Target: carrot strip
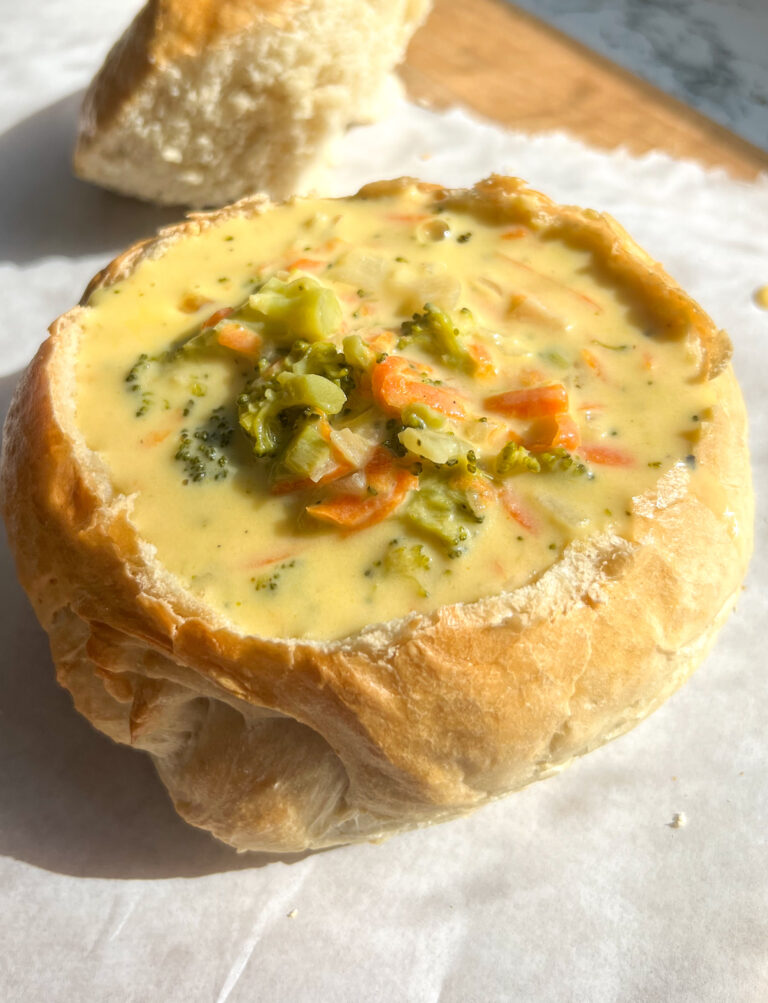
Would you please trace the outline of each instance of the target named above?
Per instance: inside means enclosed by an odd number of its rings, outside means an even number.
[[[257,357],[261,354],[262,340],[259,334],[236,323],[228,323],[217,331],[217,340],[219,344],[241,354],[251,357]]]
[[[419,213],[414,213],[410,214],[406,213],[387,213],[385,216],[386,219],[394,222],[419,222],[429,218],[429,214]]]
[[[505,485],[501,492],[501,498],[502,506],[507,515],[513,519],[520,525],[531,533],[537,533],[539,529],[538,522],[535,517],[508,485]]]
[[[603,307],[588,295],[567,285],[552,277],[538,271],[530,266],[507,255],[500,251],[499,256],[503,258],[507,263],[519,269],[535,275],[546,282],[559,288],[573,297],[589,305],[598,312],[603,313]]]
[[[422,403],[447,416],[460,418],[465,416],[465,409],[456,392],[447,388],[423,382],[422,377],[423,368],[418,368],[408,360],[399,356],[391,355],[373,367],[371,380],[372,390],[374,398],[380,407],[388,413],[399,415],[408,404]]]
[[[326,263],[325,261],[301,257],[290,263],[287,267],[288,271],[302,270],[307,271],[313,271],[322,268]]]
[[[520,239],[526,236],[529,232],[524,226],[517,226],[500,234],[502,240],[509,240]]]
[[[209,328],[215,327],[217,323],[229,316],[234,312],[234,308],[230,307],[225,307],[216,311],[204,321],[201,327],[201,330],[205,330]]]
[[[588,461],[597,464],[613,466],[634,466],[635,460],[631,454],[621,448],[598,444],[583,444],[578,450],[579,454]]]
[[[317,247],[316,251],[324,254],[328,254],[337,249],[344,242],[339,238],[332,238]]]
[[[479,342],[475,341],[469,345],[468,350],[474,365],[475,375],[481,379],[487,379],[496,375],[496,371],[491,354],[487,346]]]
[[[532,387],[546,382],[547,376],[543,371],[533,368],[523,368],[518,375],[518,379],[523,387]]]
[[[401,505],[410,491],[418,485],[418,478],[403,468],[394,465],[386,450],[379,449],[366,468],[366,475],[370,488],[377,493],[364,497],[351,494],[341,494],[306,508],[307,513],[316,519],[350,530],[356,530],[366,528],[382,521]]]
[[[170,429],[164,430],[157,430],[149,433],[140,440],[141,444],[150,447],[157,445],[164,441],[170,434]]]
[[[564,385],[557,383],[546,386],[534,387],[507,391],[487,398],[484,402],[486,407],[515,418],[527,419],[562,414],[568,410],[568,396]]]
[[[283,553],[270,555],[250,561],[244,564],[243,567],[248,569],[253,570],[273,564],[280,563],[295,556],[295,552],[285,552]]]
[[[583,348],[580,353],[583,360],[595,373],[599,378],[605,380],[606,378],[603,368],[600,362],[593,352],[586,348]]]
[[[566,413],[555,417],[556,431],[551,443],[552,447],[559,447],[571,451],[577,448],[580,443],[580,431],[577,424],[571,415]]]

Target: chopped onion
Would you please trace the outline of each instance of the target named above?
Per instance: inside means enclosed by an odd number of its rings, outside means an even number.
[[[370,440],[355,432],[350,428],[345,428],[338,430],[332,430],[330,434],[331,443],[334,447],[354,468],[363,468],[370,458],[373,450],[373,445]]]

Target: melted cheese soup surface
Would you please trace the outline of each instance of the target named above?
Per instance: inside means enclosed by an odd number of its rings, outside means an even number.
[[[129,498],[132,522],[163,564],[184,586],[242,631],[273,637],[337,638],[370,624],[514,589],[540,576],[573,540],[609,530],[631,539],[633,500],[671,470],[695,478],[695,442],[713,401],[712,386],[698,379],[700,360],[683,333],[665,332],[632,291],[614,283],[591,252],[530,225],[497,224],[414,185],[378,197],[350,200],[300,200],[255,216],[229,218],[142,261],[127,279],[94,292],[84,319],[78,365],[77,421],[87,444],[105,463],[116,491]]]

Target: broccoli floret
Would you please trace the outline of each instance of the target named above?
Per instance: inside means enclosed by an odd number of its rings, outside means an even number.
[[[342,320],[342,311],[335,293],[312,276],[302,276],[287,282],[272,277],[233,315],[233,319],[257,324],[264,336],[276,343],[287,345],[300,338],[313,342],[326,339],[338,329]]]
[[[286,369],[276,376],[269,379],[258,377],[238,399],[238,414],[240,426],[253,441],[253,452],[260,457],[275,457],[285,449],[307,417],[313,414],[330,415],[338,413],[346,403],[346,395],[337,384],[326,378],[315,374],[297,374]]]
[[[484,518],[481,511],[477,508],[470,493],[458,486],[439,478],[423,478],[419,490],[415,492],[405,512],[405,518],[423,531],[441,541],[448,549],[449,556],[458,558],[466,549],[466,544]]]
[[[432,304],[427,302],[423,308],[423,312],[414,314],[411,320],[403,322],[398,347],[403,348],[413,344],[417,345],[447,366],[471,372],[476,368],[476,362],[465,343],[467,336],[477,330],[472,313],[466,307],[459,311],[455,318]]]

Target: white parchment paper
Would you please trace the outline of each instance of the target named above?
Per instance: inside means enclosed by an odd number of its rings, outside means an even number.
[[[768,762],[765,628],[768,618],[766,544],[768,316],[752,303],[753,290],[768,282],[768,180],[747,185],[658,154],[639,159],[595,152],[564,136],[509,134],[456,110],[438,115],[403,103],[389,120],[348,135],[327,180],[330,192],[349,192],[367,179],[406,173],[460,185],[496,171],[521,175],[553,196],[611,211],[706,307],[734,339],[736,365],[750,409],[758,505],[757,550],[742,600],[707,662],[688,685],[640,728],[560,775],[463,820],[389,841],[285,860],[234,853],[178,820],[144,756],[110,743],[76,715],[55,682],[45,640],[17,583],[5,543],[0,554],[0,998],[17,1001],[369,1001],[620,1000],[761,1001],[768,998]],[[119,0],[93,5],[81,0],[48,0],[43,9],[9,8],[0,40],[0,368],[0,409],[53,316],[74,304],[90,275],[123,246],[174,215],[110,195],[71,179],[67,166],[80,90],[128,15]],[[669,825],[682,812],[686,825]]]

